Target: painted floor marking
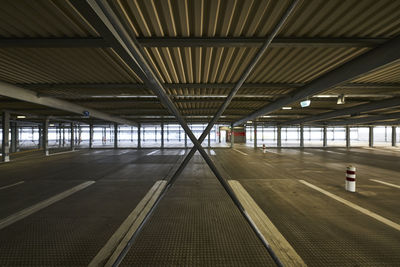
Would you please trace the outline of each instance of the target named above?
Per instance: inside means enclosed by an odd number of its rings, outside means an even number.
[[[24,183],[24,181],[22,181],[12,184],[0,187],[0,190],[6,189],[20,184]]]
[[[369,180],[379,183],[393,187],[398,188],[400,189],[400,186],[398,185],[386,182],[374,179],[369,179]]]
[[[242,154],[247,156],[248,154],[236,149],[232,149],[235,151]]]
[[[63,192],[47,199],[36,204],[30,207],[26,208],[11,215],[5,218],[0,220],[0,230],[12,224],[33,214],[36,212],[41,210],[67,197],[95,183],[95,181],[87,181]]]
[[[134,234],[157,199],[166,185],[168,181],[158,180],[153,186],[135,208],[128,216],[117,230],[107,242],[105,245],[92,260],[88,266],[113,266],[113,265]]]
[[[58,155],[63,154],[71,153],[79,151],[80,150],[70,150],[72,151],[68,151],[53,153],[49,154],[48,156]]]
[[[235,180],[228,180],[229,184],[237,196],[240,202],[243,206],[246,211],[253,221],[264,238],[269,244],[276,255],[281,262],[282,262],[283,266],[307,266],[304,262],[294,249],[290,244],[279,231],[241,184]]]
[[[303,183],[303,184],[328,196],[360,212],[377,220],[399,231],[400,231],[400,225],[375,213],[344,199],[325,190],[314,185],[303,180],[299,180],[299,182]]]
[[[153,151],[149,153],[146,154],[147,156],[152,155],[158,152],[160,150],[157,150]]]

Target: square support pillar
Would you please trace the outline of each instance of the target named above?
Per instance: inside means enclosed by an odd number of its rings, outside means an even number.
[[[345,127],[346,144],[346,148],[349,148],[351,144],[350,143],[350,127],[348,126]]]
[[[300,147],[303,148],[304,148],[304,126],[302,125],[300,125]]]
[[[43,133],[42,137],[43,143],[43,148],[45,156],[48,156],[49,154],[48,137],[49,120],[47,117],[43,123]]]
[[[70,125],[70,147],[72,151],[75,149],[75,145],[74,130],[74,125],[72,122]]]
[[[211,148],[211,130],[210,133],[209,132],[207,139],[208,137],[208,148]]]
[[[138,139],[137,144],[137,148],[140,149],[141,147],[141,125],[142,124],[138,123],[137,132],[137,141]]]
[[[323,129],[323,147],[327,147],[327,126],[324,126]]]
[[[184,145],[186,149],[188,147],[187,142],[187,135],[188,134],[184,133]]]
[[[9,112],[3,112],[2,115],[2,158],[2,162],[6,162],[10,161],[9,153],[10,151],[10,142],[9,138],[10,126],[10,116]]]
[[[11,138],[10,142],[11,142],[10,152],[13,153],[17,152],[18,136],[18,131],[17,124],[18,123],[14,122],[10,124],[11,126]]]
[[[374,130],[373,126],[369,126],[369,147],[373,147],[374,145]]]
[[[118,147],[118,125],[116,122],[114,125],[114,149],[117,149]]]
[[[62,126],[62,145],[64,148],[65,144],[65,128],[63,124]]]
[[[255,121],[253,121],[254,129],[254,147],[256,150],[257,146],[257,122]]]
[[[165,123],[161,122],[161,148],[164,148],[164,124]]]
[[[89,149],[92,149],[93,147],[93,135],[94,131],[93,124],[90,124],[89,127]]]
[[[38,148],[41,149],[43,148],[43,128],[40,124],[38,127],[38,137],[39,135],[38,142]]]
[[[396,126],[392,126],[392,137],[391,142],[392,140],[392,146],[396,146],[397,141],[396,138],[397,138],[397,134],[396,132],[397,128]]]
[[[282,147],[281,136],[281,126],[278,126],[277,129],[277,147],[281,148]]]
[[[231,142],[230,147],[233,148],[234,144],[234,137],[235,139],[234,135],[235,137],[234,132],[234,127],[232,123],[231,128]]]

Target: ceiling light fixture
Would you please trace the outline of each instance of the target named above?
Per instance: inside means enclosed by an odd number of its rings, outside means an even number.
[[[23,119],[27,117],[24,115],[17,115],[17,119]]]
[[[291,107],[282,107],[283,110],[291,110],[293,108]]]
[[[340,95],[339,95],[337,100],[337,104],[345,104],[345,96],[346,95],[342,94]]]
[[[305,100],[300,102],[300,104],[302,108],[310,106],[311,100],[307,99]]]

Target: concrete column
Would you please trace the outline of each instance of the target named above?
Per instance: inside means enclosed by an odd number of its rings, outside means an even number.
[[[70,147],[72,151],[74,150],[75,146],[74,130],[74,125],[72,122],[70,125],[70,132],[71,130],[70,139]]]
[[[117,149],[118,147],[118,125],[116,122],[114,125],[114,148]]]
[[[281,139],[281,126],[278,126],[277,129],[277,147],[281,148],[280,147],[282,146]]]
[[[59,129],[58,130],[59,136],[58,136],[59,138],[58,143],[60,148],[62,144],[62,129],[61,131],[62,127],[62,124],[59,124]]]
[[[141,148],[141,131],[140,133],[141,129],[141,125],[142,124],[138,123],[137,132],[138,136],[137,137],[138,143],[137,147],[138,149]]]
[[[300,147],[303,148],[304,146],[304,126],[302,125],[300,125]]]
[[[10,142],[9,138],[10,126],[10,116],[9,112],[3,112],[2,115],[2,160],[3,162],[7,162],[10,161],[9,153],[10,151]]]
[[[323,128],[323,147],[327,147],[327,128],[325,125]]]
[[[253,121],[254,129],[254,147],[256,150],[257,146],[257,122],[255,121]]]
[[[164,148],[164,124],[165,123],[161,122],[161,148]]]
[[[373,147],[374,145],[374,137],[373,130],[374,130],[373,126],[370,126],[369,129],[369,147]]]
[[[65,144],[65,128],[63,124],[62,126],[62,145],[64,148]]]
[[[210,133],[209,132],[207,139],[208,137],[208,148],[212,147],[211,146],[211,130]]]
[[[13,153],[17,152],[17,148],[18,136],[17,123],[15,122],[13,122],[9,125],[11,125],[11,137],[10,144],[11,142],[10,152]]]
[[[349,148],[351,144],[350,143],[350,128],[351,127],[347,126],[345,128],[346,133],[345,131],[346,139],[346,148]]]
[[[93,147],[93,132],[94,134],[93,124],[90,124],[89,127],[89,149],[92,149]]]
[[[49,154],[48,137],[49,120],[47,117],[43,123],[43,137],[42,135],[43,141],[43,148],[45,156],[48,156]]]
[[[187,142],[187,135],[184,131],[184,145],[186,149],[188,147]]]
[[[233,148],[234,146],[234,127],[232,123],[231,128],[231,142],[230,147]]]
[[[43,128],[40,124],[38,127],[38,133],[39,137],[38,144],[39,142],[38,147],[39,149],[43,148]]]
[[[396,141],[397,143],[396,136],[397,138],[396,134],[396,130],[397,130],[396,126],[392,126],[392,137],[391,142],[392,140],[392,146],[396,146]]]

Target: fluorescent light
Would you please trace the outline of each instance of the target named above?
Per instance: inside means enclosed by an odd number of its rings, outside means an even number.
[[[249,122],[249,124],[253,122],[251,121],[247,121],[248,124]]]
[[[17,115],[18,120],[19,119],[23,119],[27,117],[23,115],[22,115]]]
[[[346,95],[342,94],[340,95],[339,95],[337,100],[337,104],[345,104],[345,96]]]
[[[311,100],[307,99],[308,100],[301,101],[300,104],[302,108],[310,106]]]
[[[293,108],[291,107],[282,107],[283,110],[291,110]]]
[[[50,127],[54,127],[56,125],[52,124],[49,124]]]
[[[334,98],[338,96],[336,95],[315,95],[312,97],[319,98]]]
[[[271,115],[267,115],[262,117],[267,118],[273,117]]]

